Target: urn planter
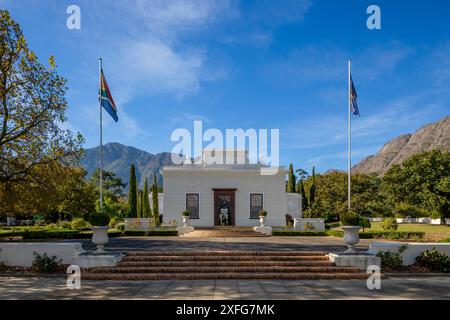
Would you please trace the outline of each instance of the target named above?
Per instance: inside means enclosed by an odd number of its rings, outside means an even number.
[[[188,227],[189,223],[189,216],[184,216],[182,217],[183,221],[183,227]]]
[[[265,227],[265,222],[266,216],[259,216],[260,226],[261,227]]]
[[[108,243],[109,239],[107,232],[109,228],[108,226],[93,226],[92,228],[93,234],[92,241],[96,246],[97,244],[97,253],[103,253],[104,251],[104,246]]]
[[[344,232],[344,241],[347,245],[348,249],[344,252],[347,253],[356,253],[355,246],[359,241],[359,232],[362,227],[360,226],[343,226],[342,228]]]

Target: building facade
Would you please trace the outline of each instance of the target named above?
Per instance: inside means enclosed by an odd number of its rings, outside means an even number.
[[[265,223],[272,226],[282,226],[286,225],[287,199],[285,188],[287,170],[281,167],[275,175],[261,175],[262,164],[237,164],[229,165],[207,164],[198,165],[192,164],[179,166],[168,166],[163,168],[164,202],[164,221],[182,220],[181,214],[185,209],[190,212],[190,225],[207,227],[218,226],[259,226],[259,211],[265,209],[268,213]]]

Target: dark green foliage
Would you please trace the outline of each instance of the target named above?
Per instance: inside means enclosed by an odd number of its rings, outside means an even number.
[[[381,266],[384,271],[384,269],[391,270],[401,270],[403,267],[403,260],[401,256],[401,252],[402,253],[408,248],[405,246],[401,246],[398,250],[398,252],[390,252],[378,251],[376,255],[376,256],[381,258]]]
[[[364,229],[368,229],[371,228],[371,224],[368,218],[366,217],[361,217],[360,216],[358,225],[362,227],[363,229],[363,233],[364,231]]]
[[[325,232],[319,232],[305,231],[301,231],[283,230],[276,230],[272,231],[272,236],[327,236],[329,235]]]
[[[354,211],[345,211],[340,213],[340,219],[341,225],[346,226],[359,226],[360,220],[360,218],[358,214]]]
[[[63,267],[62,262],[62,260],[58,260],[56,256],[50,257],[45,253],[43,255],[39,255],[37,252],[33,252],[34,259],[32,263],[32,269],[34,272],[41,273],[52,273],[60,271]]]
[[[184,210],[182,213],[182,216],[185,217],[189,217],[190,214],[188,210]]]
[[[296,178],[294,174],[293,166],[292,162],[289,167],[288,179],[286,192],[291,193],[295,193],[296,191]]]
[[[392,166],[383,178],[383,186],[388,196],[391,203],[398,204],[403,203],[430,213],[434,211],[439,212],[442,219],[450,216],[450,152],[434,150],[412,156],[401,164]]]
[[[307,198],[304,186],[303,180],[304,179],[300,180],[299,189],[300,187],[299,193],[301,194],[302,198],[302,209],[304,213],[308,207],[308,198]]]
[[[438,272],[442,272],[446,273],[450,272],[450,257],[445,254],[440,252],[435,248],[431,250],[427,250],[420,255],[420,256],[416,258],[416,264],[423,267],[427,268],[431,271]]]
[[[158,186],[155,172],[153,178],[152,195],[152,200],[153,212],[153,216],[155,223],[155,225],[160,225],[159,209],[158,196]]]
[[[130,178],[129,187],[130,185],[128,198],[129,206],[129,212],[128,217],[131,218],[137,218],[138,213],[137,212],[137,183],[135,170],[135,166],[132,164],[130,167]]]
[[[89,227],[89,223],[83,219],[81,218],[76,218],[72,220],[71,225],[71,229],[76,230],[80,230],[80,229]]]
[[[178,234],[179,233],[175,230],[171,229],[165,230],[167,229],[160,229],[156,230],[157,229],[148,231],[128,230],[123,233],[127,236],[177,236]]]
[[[309,203],[311,207],[314,204],[316,196],[316,191],[317,187],[316,184],[316,180],[315,167],[313,167],[312,172],[312,183],[310,188],[309,197]]]
[[[389,217],[388,218],[384,218],[381,223],[381,226],[383,230],[388,231],[396,231],[398,228],[398,224],[395,218]]]
[[[145,178],[144,183],[143,195],[142,204],[142,217],[146,218],[150,218],[151,216],[151,209],[149,199],[149,195],[148,182],[147,178]]]
[[[260,217],[266,217],[268,213],[267,212],[266,210],[260,210],[258,214]]]
[[[429,212],[426,211],[419,208],[415,205],[413,205],[406,203],[401,202],[394,205],[394,213],[396,218],[404,218],[409,217],[414,218],[425,217],[429,216]]]
[[[107,226],[109,225],[110,219],[109,215],[108,215],[104,213],[92,213],[89,217],[89,221],[92,226]]]

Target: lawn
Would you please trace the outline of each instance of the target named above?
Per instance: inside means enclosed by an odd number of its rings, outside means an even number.
[[[425,232],[425,236],[423,240],[428,241],[438,241],[450,238],[450,226],[442,225],[417,224],[399,224],[398,231],[411,232]],[[369,230],[378,231],[382,231],[381,223],[377,222],[371,222],[372,227],[369,229],[365,229],[365,231]]]

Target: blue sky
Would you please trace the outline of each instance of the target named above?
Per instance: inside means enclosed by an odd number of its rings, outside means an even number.
[[[68,79],[68,119],[64,126],[84,134],[87,148],[98,144],[98,57],[104,58],[104,71],[119,109],[119,123],[115,123],[106,115],[104,119],[104,141],[129,145],[154,153],[171,150],[174,144],[169,138],[175,128],[193,129],[193,120],[204,120],[204,128],[244,128],[280,128],[280,161],[285,165],[292,161],[295,166],[309,169],[315,164],[320,172],[333,168],[346,169],[347,59],[353,59],[352,72],[359,98],[361,117],[353,119],[353,163],[376,152],[384,143],[400,134],[412,132],[424,125],[450,115],[450,2],[443,0],[415,1],[313,0],[262,0],[248,1],[226,0],[177,0],[157,1],[129,0],[70,0],[0,0],[0,7],[7,8],[22,27],[30,46],[43,62],[51,54],[55,55],[60,73]],[[382,30],[368,30],[366,26],[366,9],[372,3],[381,7]],[[73,3],[81,8],[81,30],[67,30],[66,25],[66,8]]]

